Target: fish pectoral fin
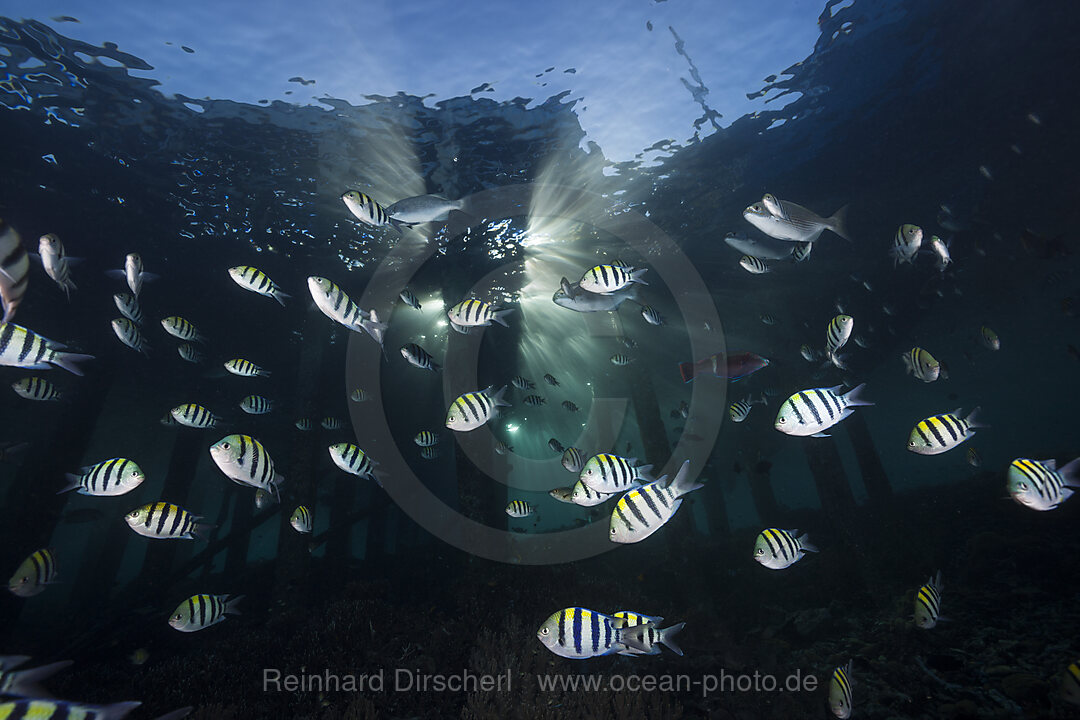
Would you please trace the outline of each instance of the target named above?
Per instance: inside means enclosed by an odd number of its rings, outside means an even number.
[[[831,435],[821,432],[813,434],[812,433],[811,437],[831,437]]]

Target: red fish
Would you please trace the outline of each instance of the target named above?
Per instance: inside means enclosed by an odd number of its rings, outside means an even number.
[[[689,382],[696,376],[702,374],[708,374],[732,380],[737,380],[747,376],[769,365],[769,360],[756,354],[748,352],[742,352],[733,354],[717,353],[695,363],[685,362],[679,364],[679,370],[684,382]]]

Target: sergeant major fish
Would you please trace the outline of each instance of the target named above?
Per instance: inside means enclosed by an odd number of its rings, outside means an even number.
[[[139,466],[131,460],[117,457],[81,469],[80,474],[66,474],[67,485],[56,494],[60,494],[76,489],[79,495],[112,497],[123,495],[133,490],[144,482],[145,475]]]
[[[375,470],[377,463],[355,444],[347,443],[340,443],[329,446],[328,450],[333,463],[342,470],[350,474],[379,482]]]
[[[15,317],[16,311],[26,293],[29,274],[29,257],[16,230],[5,221],[0,218],[0,299],[4,308],[2,323],[8,323]]]
[[[118,339],[125,345],[141,353],[145,356],[149,357],[150,346],[136,325],[132,321],[126,318],[118,318],[111,321],[111,326]]]
[[[799,391],[788,398],[781,406],[774,424],[776,429],[788,435],[801,436],[827,437],[823,430],[829,429],[849,416],[855,407],[870,406],[874,403],[863,400],[860,395],[865,386],[864,382],[845,393],[840,393],[844,386],[840,385],[830,388],[818,388]]]
[[[555,304],[568,309],[583,313],[616,311],[625,300],[636,300],[637,294],[637,286],[633,285],[620,291],[607,294],[591,292],[581,288],[580,282],[571,283],[564,276],[561,280],[560,289],[555,292],[552,299]]]
[[[305,505],[299,505],[294,511],[290,518],[290,524],[298,533],[305,534],[309,534],[312,532],[313,524],[310,510]]]
[[[259,441],[247,435],[235,434],[224,437],[210,448],[211,457],[219,469],[230,479],[236,483],[262,489],[272,494],[276,500],[280,500],[279,487],[284,481],[284,477],[275,471],[274,464],[269,454]]]
[[[534,509],[528,502],[521,500],[513,500],[508,503],[505,511],[508,516],[519,519],[527,517],[533,514]]]
[[[244,596],[198,594],[190,597],[179,605],[170,617],[169,625],[180,632],[195,632],[219,623],[225,620],[227,614],[239,614],[235,606]]]
[[[466,335],[471,327],[490,326],[493,321],[508,328],[505,317],[515,311],[513,308],[500,310],[490,304],[474,299],[468,299],[461,302],[447,310],[447,315],[453,329]]]
[[[216,526],[199,522],[203,519],[174,504],[163,502],[157,502],[144,505],[130,512],[125,516],[125,520],[134,532],[146,537],[157,539],[167,539],[208,540],[207,531]]]
[[[0,365],[30,370],[47,370],[57,366],[81,377],[83,373],[76,363],[91,359],[95,356],[60,351],[62,346],[37,334],[26,328],[10,323],[0,323]]]
[[[584,273],[579,283],[580,288],[586,291],[605,295],[620,291],[635,283],[648,285],[641,277],[647,270],[647,268],[636,269],[619,265],[602,265],[595,266]]]
[[[252,266],[240,265],[228,269],[229,275],[240,287],[263,296],[275,299],[280,305],[285,306],[284,300],[292,296],[283,292],[278,285],[271,280],[264,272]]]
[[[131,253],[126,256],[124,269],[107,271],[107,275],[112,278],[125,280],[136,298],[140,295],[143,284],[158,279],[157,275],[145,271],[141,257],[138,253]]]
[[[903,263],[912,263],[921,246],[923,238],[923,230],[918,226],[911,224],[905,224],[900,226],[894,238],[890,253],[894,260],[894,266]]]
[[[543,645],[556,655],[571,659],[581,659],[618,653],[626,649],[621,640],[621,630],[615,617],[579,607],[570,607],[552,614],[537,631],[537,636]]]
[[[325,278],[311,275],[308,279],[309,290],[315,303],[326,316],[355,332],[365,332],[382,345],[382,336],[388,326],[379,322],[374,309],[367,314],[357,305],[335,283]]]
[[[786,569],[803,558],[806,552],[818,552],[817,547],[810,543],[808,535],[798,536],[798,530],[786,530],[775,528],[767,528],[760,533],[755,543],[754,554],[754,559],[766,568],[777,570]]]
[[[617,543],[635,543],[644,540],[665,525],[675,514],[681,505],[684,496],[705,486],[689,478],[689,460],[682,464],[673,481],[666,482],[666,476],[641,487],[627,492],[617,503],[610,519],[610,539]]]
[[[360,221],[375,228],[381,228],[389,226],[399,233],[401,233],[402,222],[389,216],[385,208],[365,193],[354,190],[342,194],[341,199],[352,214]]]
[[[585,464],[579,474],[579,479],[593,490],[602,493],[614,493],[626,490],[641,484],[642,481],[648,482],[652,481],[649,472],[653,465],[635,466],[636,458],[626,458],[607,453],[601,453],[591,457]]]
[[[204,407],[193,403],[189,403],[175,407],[171,411],[172,417],[183,426],[199,429],[203,429],[216,427],[218,418]]]
[[[47,275],[64,291],[70,301],[70,292],[77,289],[70,276],[70,265],[74,260],[66,256],[64,245],[56,234],[50,233],[39,237],[39,255]]]
[[[1007,488],[1011,497],[1020,504],[1038,511],[1047,511],[1055,509],[1072,496],[1075,488],[1080,488],[1080,457],[1058,469],[1054,459],[1038,461],[1020,457],[1011,463],[1007,475]]]
[[[12,384],[12,387],[16,394],[26,399],[37,401],[59,401],[62,395],[52,383],[37,377],[26,377]]]
[[[441,370],[441,366],[435,362],[433,356],[416,343],[408,343],[402,347],[400,351],[402,356],[413,366],[418,368],[437,372]]]
[[[931,629],[936,626],[940,618],[941,593],[942,588],[940,570],[935,576],[930,578],[927,584],[921,587],[916,595],[914,603],[914,624],[921,629]]]
[[[925,349],[918,347],[914,347],[909,351],[900,355],[905,364],[907,373],[912,374],[918,379],[926,383],[934,382],[943,375],[940,363]]]
[[[506,390],[505,386],[495,393],[493,385],[483,390],[462,394],[449,407],[445,423],[446,427],[456,431],[464,432],[477,429],[498,415],[498,408],[511,406],[502,398]]]
[[[49,584],[55,583],[58,572],[58,568],[54,553],[51,549],[43,548],[34,552],[23,561],[13,574],[8,583],[8,588],[11,593],[19,597],[32,597],[44,591]]]
[[[979,423],[977,416],[980,408],[976,408],[965,418],[960,417],[961,412],[959,408],[950,413],[933,416],[918,422],[910,433],[907,450],[923,455],[934,455],[943,453],[957,446],[975,434],[975,429],[988,427]]]
[[[852,711],[852,697],[850,676],[852,664],[850,660],[845,666],[836,668],[833,673],[830,682],[828,700],[829,707],[833,714],[841,720],[845,720],[851,717]]]

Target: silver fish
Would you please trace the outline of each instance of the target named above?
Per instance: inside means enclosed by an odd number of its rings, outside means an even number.
[[[562,307],[582,313],[614,311],[626,300],[636,300],[637,292],[636,284],[624,290],[608,294],[594,293],[581,289],[580,283],[571,283],[564,277],[561,281],[561,288],[555,292],[552,299],[554,303]]]
[[[64,245],[56,234],[50,233],[39,237],[39,254],[44,268],[47,274],[64,291],[69,300],[71,291],[78,289],[70,277],[70,260],[66,255]]]
[[[29,269],[29,257],[16,230],[0,218],[0,299],[4,307],[3,323],[9,322],[14,318],[17,308],[22,301],[27,289]]]
[[[780,240],[803,243],[816,241],[824,230],[830,230],[845,239],[851,240],[845,228],[846,205],[828,218],[823,218],[806,208],[794,203],[775,199],[781,215],[772,214],[763,202],[756,203],[746,208],[743,212],[744,219],[769,236]]]
[[[433,222],[442,222],[447,220],[451,211],[461,211],[464,205],[464,200],[452,201],[438,195],[430,194],[401,199],[384,209],[390,219],[409,226],[422,223]]]
[[[784,259],[790,257],[792,253],[792,247],[789,243],[768,238],[759,239],[751,238],[744,234],[738,233],[728,233],[724,239],[727,244],[743,254],[763,260],[772,259]]]

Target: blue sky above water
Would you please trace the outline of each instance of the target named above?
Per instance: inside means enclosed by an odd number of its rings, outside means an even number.
[[[568,89],[586,133],[613,160],[627,160],[660,140],[686,141],[694,135],[694,122],[705,112],[681,80],[695,84],[686,58],[676,52],[673,27],[709,90],[706,100],[725,126],[744,114],[767,107],[762,99],[748,101],[746,94],[761,89],[765,76],[776,74],[809,55],[817,38],[821,0],[792,0],[770,3],[688,0],[587,3],[579,0],[558,0],[535,6],[501,2],[344,2],[336,0],[306,4],[274,0],[264,2],[106,3],[83,0],[8,0],[2,13],[16,19],[33,18],[53,27],[60,33],[98,46],[108,41],[148,62],[155,70],[135,73],[158,80],[162,93],[253,103],[269,99],[310,105],[327,96],[363,105],[366,95],[433,95],[426,103],[464,95],[487,82],[494,90],[476,95],[499,101],[525,96],[537,103]],[[61,15],[77,18],[79,23],[55,21]],[[288,81],[296,76],[316,83],[307,85]]]

